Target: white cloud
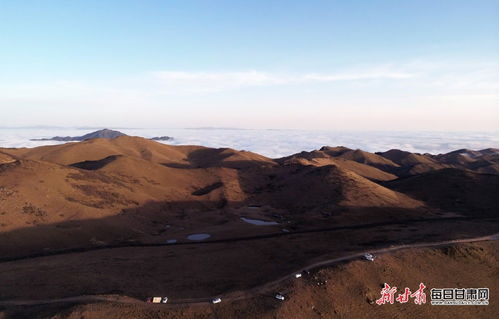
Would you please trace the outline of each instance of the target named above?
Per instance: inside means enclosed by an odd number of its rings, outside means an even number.
[[[408,79],[416,76],[416,74],[402,71],[389,67],[379,67],[374,69],[360,70],[354,70],[350,72],[326,73],[287,74],[257,71],[253,70],[249,71],[231,72],[198,72],[176,71],[158,71],[152,72],[152,75],[160,81],[165,90],[196,92],[203,92],[220,91],[246,87],[267,86],[294,84],[311,84],[318,82],[357,81],[379,79]]]
[[[415,76],[415,74],[408,73],[386,72],[388,73],[366,72],[368,73],[348,74],[334,74],[330,75],[318,74],[309,74],[304,76],[302,80],[319,81],[329,82],[332,81],[340,81],[361,80],[384,79],[406,79],[411,78]]]
[[[420,61],[412,61],[407,63],[358,66],[332,72],[279,73],[253,70],[233,72],[200,72],[178,71],[159,71],[151,72],[153,80],[157,81],[156,88],[165,94],[174,93],[197,93],[216,92],[255,87],[271,87],[289,85],[298,85],[312,87],[316,84],[336,84],[356,86],[361,83],[365,87],[373,83],[383,89],[393,92],[393,85],[415,91],[424,90],[416,93],[430,96],[435,95],[432,91],[440,91],[439,95],[488,95],[493,94],[499,90],[499,62],[471,62],[447,61],[436,62]]]

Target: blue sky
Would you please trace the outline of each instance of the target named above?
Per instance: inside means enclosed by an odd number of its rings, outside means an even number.
[[[256,128],[294,128],[398,130],[403,129],[444,130],[495,130],[499,119],[499,1],[171,1],[4,1],[0,3],[0,99],[0,126],[47,125],[164,127],[221,126]]]

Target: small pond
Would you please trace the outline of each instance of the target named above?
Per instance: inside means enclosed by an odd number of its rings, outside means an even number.
[[[199,233],[201,234],[192,234],[187,236],[187,239],[190,240],[196,241],[203,240],[207,239],[211,237],[211,235],[209,234]]]
[[[247,223],[248,223],[259,226],[263,226],[278,225],[278,223],[273,221],[267,221],[256,219],[251,219],[243,217],[241,217],[241,220]]]

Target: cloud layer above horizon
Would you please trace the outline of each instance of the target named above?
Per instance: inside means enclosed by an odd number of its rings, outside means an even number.
[[[55,125],[176,126],[222,126],[252,128],[342,129],[484,130],[494,129],[499,121],[499,61],[484,62],[435,62],[418,60],[399,64],[367,65],[341,69],[334,72],[310,72],[302,73],[259,71],[153,71],[112,79],[97,79],[84,81],[77,78],[17,83],[3,83],[0,87],[0,104],[8,121],[0,123],[7,126],[44,124]],[[37,118],[27,118],[25,114],[36,114]]]
[[[169,90],[172,93],[191,92],[208,92],[221,91],[239,88],[265,86],[289,85],[298,84],[302,85],[325,82],[352,81],[403,79],[411,78],[417,74],[397,70],[392,66],[387,66],[383,65],[376,68],[359,70],[351,70],[335,73],[284,74],[258,71],[253,70],[249,71],[231,72],[197,72],[175,71],[159,71],[151,73],[164,84],[165,90]]]

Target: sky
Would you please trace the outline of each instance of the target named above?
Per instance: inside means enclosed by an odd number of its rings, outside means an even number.
[[[499,117],[499,1],[424,1],[258,1],[202,1],[125,1],[60,1],[0,0],[0,127],[33,126],[160,127],[217,127],[344,130],[374,130],[485,131],[498,130]]]

